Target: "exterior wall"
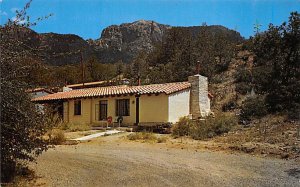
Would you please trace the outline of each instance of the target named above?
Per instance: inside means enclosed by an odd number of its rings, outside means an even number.
[[[80,99],[81,101],[81,115],[74,115],[74,101],[76,100],[69,100],[68,103],[68,122],[71,123],[83,123],[90,124],[92,122],[91,119],[91,113],[92,115],[91,106],[91,99]],[[64,113],[65,115],[65,112]],[[65,120],[65,117],[64,118]]]
[[[69,103],[70,102],[66,101],[64,102],[63,103],[63,120],[65,123],[69,122]]]
[[[100,123],[102,122],[98,120],[99,118],[99,102],[102,100],[107,100],[108,106],[107,116],[111,116],[113,119],[113,121],[116,121],[117,116],[116,115],[116,100],[119,99],[130,99],[129,104],[130,102],[130,112],[129,116],[123,116],[123,123],[126,124],[132,125],[135,123],[136,117],[135,119],[136,113],[136,108],[135,97],[133,94],[133,96],[107,97],[100,98],[100,97],[90,99],[92,100],[92,123]]]
[[[99,102],[102,100],[107,100],[108,103],[107,116],[112,116],[114,122],[116,118],[116,100],[119,99],[130,99],[130,116],[123,116],[123,123],[133,125],[131,124],[135,123],[136,117],[135,119],[136,113],[135,96],[121,96],[119,97],[107,97],[99,98],[101,97],[91,98],[81,99],[81,115],[74,115],[74,101],[76,100],[69,100],[64,102],[64,110],[63,115],[64,122],[77,123],[86,123],[90,124],[95,123],[95,124],[99,123],[100,125],[99,116]]]
[[[188,89],[176,93],[170,94],[168,97],[168,121],[174,123],[178,121],[180,117],[187,116],[189,115],[190,97],[190,90]]]
[[[195,76],[190,76],[188,79],[191,84],[190,104],[190,113],[192,114],[192,118],[195,119],[206,116],[210,113],[210,101],[208,95],[208,84],[207,77],[206,77],[199,75],[193,75]]]
[[[165,94],[158,94],[160,95],[151,94],[150,96],[148,95],[142,95],[140,96],[139,107],[140,111],[139,118],[140,123],[151,122],[168,122],[168,96]]]
[[[64,102],[64,107],[63,118],[65,122],[74,123],[86,123],[90,124],[95,123],[95,124],[104,122],[99,121],[99,104],[100,100],[107,100],[108,104],[108,112],[107,116],[112,116],[114,122],[116,119],[116,99],[130,99],[130,116],[123,116],[123,124],[133,125],[136,121],[136,100],[135,95],[129,96],[111,97],[105,97],[101,98],[99,97],[93,98],[89,98],[81,99],[81,115],[74,115],[74,100],[69,100]],[[141,95],[139,101],[139,119],[140,123],[145,122],[169,122],[169,114],[168,105],[169,99],[168,95],[164,94],[155,95],[154,93],[150,95]],[[175,110],[171,115],[175,116]]]

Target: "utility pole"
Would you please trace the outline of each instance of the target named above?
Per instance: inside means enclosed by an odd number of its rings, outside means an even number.
[[[197,74],[200,74],[200,61],[198,59],[197,64]]]
[[[82,85],[84,86],[85,73],[84,70],[83,57],[82,51],[80,49],[79,53],[80,51],[80,59],[82,74]]]
[[[299,110],[299,115],[297,129],[297,139],[300,140],[300,112]]]

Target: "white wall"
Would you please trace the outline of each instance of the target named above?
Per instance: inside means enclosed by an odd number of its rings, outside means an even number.
[[[199,101],[201,116],[205,116],[209,115],[210,111],[210,100],[208,96],[208,78],[200,75],[199,78]]]
[[[34,92],[30,93],[30,94],[32,98],[35,98],[47,95],[50,93],[43,91],[37,91],[39,92]]]
[[[34,98],[40,97],[43,96],[47,95],[50,93],[43,91],[37,91],[39,92],[34,92],[30,93],[31,97]],[[44,113],[44,105],[42,104],[35,104],[37,111],[42,112],[40,113]]]
[[[168,117],[169,115],[168,122],[174,123],[178,121],[180,117],[187,116],[189,115],[189,111],[190,95],[190,90],[188,89],[186,90],[185,90],[171,94],[168,97]]]

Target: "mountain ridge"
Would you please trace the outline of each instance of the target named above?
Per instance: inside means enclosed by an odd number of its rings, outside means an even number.
[[[183,28],[190,32],[196,37],[197,34],[203,26],[199,26],[181,27],[162,24],[149,20],[138,20],[131,23],[123,23],[119,25],[111,25],[102,30],[99,38],[94,40],[91,39],[85,40],[81,37],[75,34],[60,34],[51,32],[47,33],[38,33],[30,29],[26,29],[22,35],[22,39],[30,46],[39,49],[44,57],[43,61],[50,65],[55,65],[78,64],[81,60],[81,54],[85,62],[91,58],[93,58],[102,63],[115,63],[117,62],[130,63],[139,53],[144,52],[148,53],[154,50],[156,44],[161,41],[169,29],[174,28]],[[237,32],[220,25],[212,25],[207,27],[210,32],[218,34],[224,32],[232,41],[237,42],[244,40],[244,38]]]

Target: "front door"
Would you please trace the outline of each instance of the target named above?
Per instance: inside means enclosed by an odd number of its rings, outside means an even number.
[[[107,120],[107,100],[101,100],[99,106],[100,106],[99,121]]]

